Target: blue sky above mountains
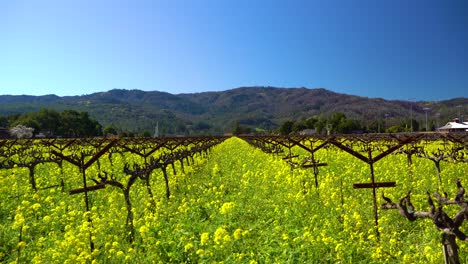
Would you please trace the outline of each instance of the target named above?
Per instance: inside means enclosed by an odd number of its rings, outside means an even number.
[[[436,100],[468,96],[468,33],[468,2],[463,0],[444,1],[422,0],[374,1],[370,0],[284,1],[243,0],[235,1],[198,0],[188,1],[177,0],[159,1],[84,0],[76,1],[44,0],[38,1],[9,0],[0,2],[0,30],[2,37],[0,44],[0,94],[61,95],[80,95],[117,88],[166,91],[174,94],[224,90],[244,86],[259,86],[326,88],[336,92],[389,99]]]

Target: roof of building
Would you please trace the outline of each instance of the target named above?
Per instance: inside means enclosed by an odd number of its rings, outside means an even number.
[[[439,128],[437,129],[440,130],[457,129],[463,130],[461,129],[466,129],[467,132],[468,130],[468,122],[466,121],[464,122],[448,122],[446,125]]]

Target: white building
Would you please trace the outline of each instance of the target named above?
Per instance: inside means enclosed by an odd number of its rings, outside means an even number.
[[[312,135],[316,134],[316,129],[305,129],[301,131],[300,130],[299,135]]]
[[[459,121],[458,117],[457,119],[456,117],[453,122],[449,122],[445,125],[437,129],[438,132],[468,132],[468,123],[467,121],[463,122]]]

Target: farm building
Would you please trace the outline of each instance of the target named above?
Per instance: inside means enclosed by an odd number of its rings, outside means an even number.
[[[468,132],[468,123],[467,121],[463,122],[461,121],[457,118],[455,118],[453,122],[449,122],[445,125],[437,129],[438,132]]]
[[[317,129],[305,129],[301,131],[300,130],[299,135],[313,135],[317,133],[316,130]]]

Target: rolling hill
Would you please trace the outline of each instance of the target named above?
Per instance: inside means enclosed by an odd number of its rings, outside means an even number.
[[[325,89],[256,87],[243,87],[225,91],[195,93],[189,94],[171,94],[165,92],[115,89],[108,91],[79,96],[69,96],[61,97],[54,95],[34,96],[22,95],[18,96],[6,95],[0,95],[0,115],[5,116],[24,113],[46,108],[58,110],[71,109],[89,112],[90,116],[97,119],[103,126],[112,125],[122,129],[134,131],[153,131],[157,124],[161,133],[170,134],[191,134],[207,130],[211,133],[223,133],[231,130],[234,122],[238,121],[241,125],[267,130],[275,129],[286,120],[297,120],[319,115],[329,116],[334,112],[340,112],[345,113],[347,117],[367,122],[384,119],[393,120],[409,118],[411,110],[415,119],[420,120],[425,118],[425,108],[429,108],[428,115],[430,119],[442,124],[453,118],[468,108],[468,98],[455,98],[450,100],[430,102],[414,102],[365,97],[336,93]]]

